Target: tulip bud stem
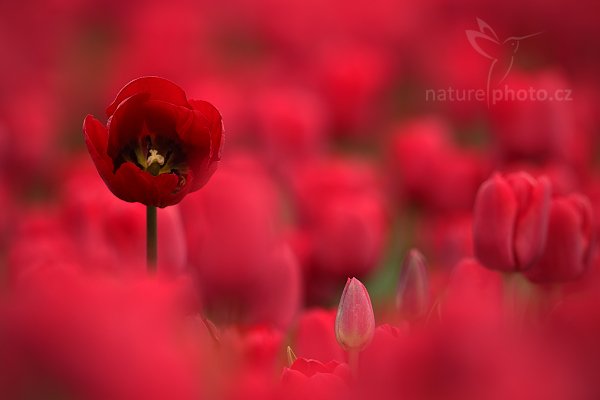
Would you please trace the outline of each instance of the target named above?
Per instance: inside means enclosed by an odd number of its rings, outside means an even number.
[[[523,323],[531,303],[532,298],[531,287],[526,279],[521,275],[523,274],[513,272],[504,275],[504,305],[507,316],[511,322]]]
[[[147,268],[149,273],[153,273],[156,271],[157,257],[157,211],[155,206],[147,206],[146,213],[147,242]]]
[[[348,364],[350,369],[353,376],[356,377],[358,376],[359,364],[359,360],[360,350],[358,349],[348,349],[347,353],[348,357]]]

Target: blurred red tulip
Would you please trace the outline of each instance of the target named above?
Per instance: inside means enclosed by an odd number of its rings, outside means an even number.
[[[431,317],[435,319],[441,319],[442,324],[466,330],[462,334],[480,337],[482,333],[494,331],[503,325],[506,316],[504,287],[502,277],[500,273],[485,268],[473,258],[465,258],[458,263],[453,270],[442,301],[438,309],[434,310],[437,314]]]
[[[209,314],[218,321],[233,322],[252,325],[262,323],[283,327],[290,323],[300,304],[300,274],[297,260],[282,238],[282,215],[280,211],[279,194],[267,171],[253,158],[241,155],[232,155],[223,164],[210,183],[204,190],[188,198],[180,204],[182,219],[186,233],[190,267],[197,280],[202,295],[209,310],[215,315]]]
[[[87,268],[120,273],[144,270],[146,262],[145,255],[146,238],[145,213],[144,207],[138,204],[129,204],[119,200],[106,190],[89,159],[80,158],[72,159],[72,165],[78,166],[66,174],[61,190],[61,205],[60,209],[62,229],[70,235],[77,246],[82,262]],[[185,235],[179,208],[176,206],[158,211],[158,257],[157,264],[158,272],[162,274],[177,275],[187,270],[187,251]]]
[[[158,77],[144,77],[135,80],[126,85],[107,109],[109,120],[107,128],[89,114],[84,121],[84,135],[88,149],[100,175],[112,192],[121,199],[130,202],[139,202],[146,205],[164,207],[180,202],[185,195],[201,188],[215,171],[220,156],[221,140],[223,129],[220,113],[209,102],[188,100],[183,90],[171,82]]]
[[[444,121],[433,117],[415,119],[401,126],[395,130],[388,155],[390,159],[391,175],[394,179],[392,183],[401,196],[406,196],[411,200],[419,205],[443,212],[452,211],[465,211],[471,208],[478,187],[487,174],[487,166],[482,157],[475,152],[459,149],[452,143],[450,130]]]
[[[473,220],[471,212],[467,212],[454,214],[424,214],[420,221],[417,225],[416,238],[417,247],[423,250],[423,253],[429,255],[428,260],[432,267],[441,267],[449,272],[458,262],[464,258],[474,256],[473,247]]]
[[[324,362],[335,360],[340,362],[345,360],[345,355],[342,349],[338,344],[335,333],[335,328],[336,310],[315,309],[303,312],[298,319],[297,325],[294,337],[294,343],[293,348],[296,355],[301,358],[312,359],[318,360]]]
[[[182,340],[186,314],[191,310],[189,287],[181,282],[168,282],[155,279],[137,278],[123,282],[110,278],[89,276],[81,273],[82,268],[68,269],[47,268],[30,274],[16,286],[0,312],[2,331],[0,348],[10,349],[0,363],[2,375],[10,374],[12,379],[7,387],[0,386],[1,398],[46,398],[51,395],[91,399],[130,399],[134,398],[157,399],[193,399],[198,397],[201,385],[198,379],[201,346]],[[193,334],[196,340],[201,339],[197,332]]]
[[[562,282],[577,279],[588,269],[592,259],[594,233],[592,209],[590,202],[585,196],[574,194],[566,197],[560,197],[552,200],[550,207],[548,231],[546,246],[539,260],[525,273],[529,279],[536,282]]]
[[[332,131],[337,134],[356,135],[372,133],[366,125],[377,115],[376,101],[390,79],[389,66],[389,54],[374,47],[362,47],[355,44],[348,46],[338,44],[332,47],[326,46],[322,51],[317,63],[318,67],[316,74],[320,84],[334,124]]]
[[[7,252],[7,278],[11,286],[33,273],[50,268],[69,268],[79,267],[79,260],[77,248],[66,231],[64,230],[56,210],[44,207],[39,209],[31,210],[21,216],[17,224],[13,228],[12,235],[9,242],[9,248]]]
[[[524,162],[515,162],[508,164],[502,168],[502,173],[506,175],[523,171],[529,174],[534,178],[539,179],[544,176],[551,182],[552,196],[563,196],[576,191],[580,188],[583,179],[576,172],[573,167],[565,163],[553,162],[540,165]]]
[[[526,159],[537,161],[553,161],[566,162],[580,170],[588,166],[592,155],[590,148],[592,135],[589,129],[589,123],[581,118],[589,118],[585,115],[580,116],[578,110],[585,108],[585,103],[579,106],[577,93],[573,93],[573,85],[560,74],[551,70],[543,71],[532,74],[524,74],[513,70],[503,85],[513,95],[507,94],[505,99],[490,107],[491,132],[495,141],[495,148],[505,160]],[[532,93],[533,88],[536,95],[546,95],[546,101],[542,101],[530,94],[524,101],[515,98],[517,93]]]
[[[312,282],[306,287],[308,302],[319,302],[330,298],[331,290],[339,285],[340,280],[350,275],[362,277],[375,269],[378,265],[383,253],[390,225],[387,203],[375,170],[369,163],[332,158],[313,163],[295,172],[293,186],[298,216],[295,241],[296,251],[300,254],[306,282]]]
[[[240,357],[241,368],[257,368],[272,369],[278,361],[283,341],[283,334],[279,330],[259,325],[245,329],[236,329],[234,326],[226,328],[221,334],[219,338],[221,345],[229,351],[236,353],[235,356]]]
[[[256,119],[256,135],[261,139],[262,147],[269,160],[279,165],[287,165],[310,161],[323,151],[326,129],[326,114],[323,110],[323,106],[315,94],[301,88],[270,87],[258,94],[256,110],[254,114]]]
[[[298,358],[289,368],[285,368],[282,374],[281,381],[281,399],[290,400],[306,400],[313,399],[326,400],[345,399],[349,398],[350,393],[349,389],[350,371],[347,365],[334,361],[330,361],[326,363],[310,359]]]
[[[60,160],[61,151],[59,147],[57,130],[61,111],[57,106],[55,89],[48,85],[35,84],[28,79],[27,86],[22,85],[18,89],[8,90],[11,94],[9,101],[4,102],[0,108],[0,165],[4,171],[13,171],[3,176],[3,180],[10,182],[18,188],[25,188],[28,181],[41,178],[50,179],[49,166]]]
[[[540,256],[544,248],[547,232],[551,190],[549,181],[544,177],[536,180],[526,173],[522,172],[503,176],[496,174],[482,184],[477,196],[474,209],[473,232],[475,254],[485,267],[504,271],[520,271],[527,270]]]

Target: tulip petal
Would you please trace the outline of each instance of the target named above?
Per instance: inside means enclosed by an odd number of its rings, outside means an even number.
[[[166,79],[153,76],[148,76],[135,79],[127,84],[117,95],[114,101],[107,107],[106,112],[109,118],[116,110],[122,101],[134,95],[140,93],[146,93],[150,99],[159,100],[186,107],[189,107],[185,93],[181,88],[172,82]]]
[[[477,257],[486,267],[507,271],[515,270],[515,257],[513,249],[513,241],[515,225],[517,214],[517,200],[510,185],[497,173],[495,176],[483,183],[477,194],[474,210],[473,223],[474,249]]]
[[[548,216],[550,205],[551,188],[549,180],[545,177],[535,180],[527,174],[523,173],[513,177],[506,178],[513,188],[519,205],[519,212],[517,218],[517,223],[515,228],[514,245],[515,259],[518,270],[527,270],[537,259],[541,254],[545,245],[548,225]]]
[[[106,153],[106,149],[108,138],[107,128],[91,115],[87,115],[84,121],[83,129],[85,142],[92,159],[101,177],[110,189],[110,180],[112,179],[114,167],[112,160]]]
[[[534,282],[563,282],[579,278],[588,267],[590,260],[590,245],[592,237],[591,220],[591,206],[586,198],[576,195],[563,198],[553,199],[550,209],[550,216],[547,241],[544,252],[539,260],[527,273],[527,277]]]
[[[211,160],[220,160],[221,154],[222,134],[223,136],[224,129],[222,117],[218,110],[213,105],[208,102],[199,100],[190,100],[189,102],[193,109],[201,113],[209,123],[209,126],[211,138],[211,152],[210,156]]]
[[[180,141],[185,148],[188,156],[188,161],[192,162],[195,159],[207,159],[210,153],[211,137],[209,123],[203,115],[194,110],[160,101],[151,100],[145,105],[147,109],[146,116],[146,121],[151,132],[157,132],[174,140]]]
[[[148,101],[149,95],[142,93],[138,93],[121,102],[107,124],[109,134],[108,139],[107,153],[114,161],[125,147],[138,140],[143,134],[145,111],[143,104]]]
[[[118,169],[111,180],[107,184],[113,193],[118,197],[125,201],[132,202],[138,202],[159,207],[165,207],[169,205],[176,204],[187,193],[175,193],[179,179],[176,174],[162,174],[157,176],[153,176],[147,172],[142,170],[130,162],[126,162]]]

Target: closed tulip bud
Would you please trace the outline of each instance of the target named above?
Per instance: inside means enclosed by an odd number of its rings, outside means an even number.
[[[473,233],[475,255],[483,265],[489,268],[504,271],[523,271],[531,267],[541,255],[546,241],[550,203],[551,187],[549,180],[545,177],[535,179],[526,173],[520,172],[504,176],[496,174],[481,185],[476,198],[474,210]]]
[[[373,337],[375,328],[375,322],[373,310],[370,298],[367,290],[363,284],[356,278],[348,278],[347,282],[341,297],[336,318],[335,325],[336,337],[339,344],[346,350],[360,350],[370,343]]]
[[[418,319],[426,315],[429,309],[430,301],[430,295],[428,277],[424,256],[417,250],[412,248],[405,258],[401,269],[396,299],[396,304],[397,308],[403,317],[410,320]]]
[[[593,239],[593,225],[592,208],[589,200],[581,195],[575,194],[570,196],[553,199],[550,209],[550,214],[546,247],[538,262],[527,272],[528,278],[535,282],[557,282],[573,280],[581,276],[590,265]]]

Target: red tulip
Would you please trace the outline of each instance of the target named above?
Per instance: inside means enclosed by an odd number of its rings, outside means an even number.
[[[337,288],[341,279],[350,276],[362,277],[377,267],[382,256],[389,228],[389,215],[386,201],[378,177],[377,170],[367,163],[351,160],[333,158],[310,164],[306,168],[298,169],[293,185],[298,214],[298,225],[295,240],[296,250],[302,257],[305,280],[311,284],[306,287],[308,300],[313,302],[328,301],[333,288]]]
[[[345,350],[360,350],[370,343],[373,337],[375,329],[375,322],[373,310],[369,294],[366,288],[360,281],[355,278],[349,278],[342,294],[339,305],[335,323],[335,331],[338,342]]]
[[[588,268],[591,261],[593,237],[593,225],[592,208],[588,199],[581,195],[576,194],[565,197],[557,198],[551,202],[547,243],[544,251],[540,259],[527,273],[528,279],[538,282],[551,282],[572,280],[581,276]]]
[[[293,348],[298,357],[314,359],[326,362],[332,360],[342,361],[346,358],[343,351],[336,341],[335,330],[335,319],[336,315],[335,310],[314,309],[305,312],[299,317],[295,334],[295,339]]]
[[[316,96],[309,91],[296,88],[273,86],[265,89],[257,96],[255,115],[257,128],[256,133],[262,144],[267,157],[271,161],[284,166],[313,159],[323,148],[326,124],[326,116],[323,105]]]
[[[589,100],[581,101],[582,93],[576,91],[577,95],[569,101],[538,101],[534,98],[529,98],[525,101],[515,101],[510,95],[490,108],[491,132],[497,149],[505,160],[525,159],[536,160],[556,160],[565,161],[576,168],[587,167],[593,153],[590,150],[592,135],[583,115],[579,115]],[[565,77],[553,70],[543,70],[530,75],[514,70],[504,84],[514,92],[523,92],[531,88],[551,94],[563,92],[565,96],[568,95],[566,89],[572,89],[573,83],[568,81]]]
[[[360,135],[371,131],[368,127],[369,122],[374,121],[381,110],[375,106],[378,98],[385,89],[390,79],[390,62],[389,55],[377,48],[354,45],[346,46],[338,43],[333,46],[323,48],[316,56],[316,67],[315,76],[329,109],[333,124],[332,132],[338,135]]]
[[[452,132],[446,122],[436,117],[422,117],[410,121],[394,129],[388,152],[390,173],[393,178],[393,184],[401,196],[407,198],[420,206],[440,211],[465,211],[471,209],[478,187],[488,174],[488,167],[483,157],[477,153],[459,148],[452,142]]]
[[[132,81],[123,88],[106,111],[109,119],[106,127],[89,114],[85,119],[83,128],[86,144],[100,175],[113,193],[124,201],[140,203],[151,206],[164,207],[178,203],[185,195],[202,187],[214,172],[220,157],[221,139],[223,130],[221,116],[214,106],[204,101],[187,100],[183,90],[168,80],[155,77],[144,77]]]
[[[251,157],[231,155],[204,190],[185,199],[179,206],[186,235],[189,261],[192,272],[198,278],[201,294],[207,307],[213,310],[213,318],[217,322],[235,322],[252,325],[261,323],[288,326],[299,306],[301,282],[298,261],[282,238],[281,227],[282,223],[279,205],[279,193],[270,176],[260,163]]]
[[[482,267],[474,258],[464,258],[454,268],[446,288],[443,301],[436,310],[436,321],[438,316],[445,323],[466,329],[464,334],[469,334],[475,336],[481,336],[498,329],[504,321],[506,303],[503,288],[502,274]]]
[[[480,262],[487,267],[504,271],[516,271],[528,269],[541,255],[546,239],[551,190],[549,181],[544,177],[536,180],[526,173],[522,172],[503,176],[497,174],[482,184],[477,195],[474,210],[473,232],[475,253]]]
[[[473,223],[472,212],[468,213],[433,215],[424,215],[422,221],[417,225],[416,240],[416,246],[424,250],[422,251],[429,255],[428,262],[432,265],[442,267],[446,270],[450,270],[462,259],[466,257],[473,257]]]
[[[299,358],[288,368],[285,368],[282,374],[281,396],[278,398],[299,400],[318,399],[326,400],[335,399],[345,399],[349,398],[349,388],[348,384],[351,375],[347,364],[342,364],[336,361],[332,361],[325,363],[315,360]]]
[[[13,378],[9,385],[11,396],[4,392],[0,381],[0,398],[46,398],[49,394],[48,388],[58,397],[96,399],[193,399],[199,397],[200,382],[199,347],[183,340],[188,334],[198,341],[197,333],[183,330],[186,318],[193,306],[193,299],[186,281],[172,282],[160,279],[138,278],[122,281],[96,275],[90,276],[73,269],[56,268],[37,269],[17,284],[0,312],[0,325],[2,329],[0,348],[10,354],[10,358],[0,357],[0,370],[4,377],[9,371]]]

